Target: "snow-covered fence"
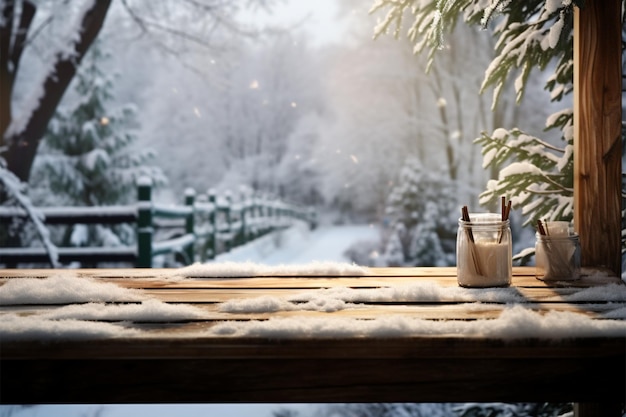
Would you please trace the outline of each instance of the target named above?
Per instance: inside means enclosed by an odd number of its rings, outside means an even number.
[[[189,264],[195,261],[205,261],[213,258],[218,254],[256,239],[268,233],[288,227],[296,220],[307,222],[313,228],[316,224],[315,211],[266,197],[242,195],[236,202],[230,193],[218,197],[212,190],[206,195],[197,195],[192,189],[185,190],[185,205],[165,205],[152,202],[152,184],[148,178],[138,181],[138,201],[136,205],[89,207],[50,207],[37,209],[45,219],[46,225],[69,224],[113,224],[130,223],[136,225],[137,241],[136,246],[96,247],[57,247],[58,261],[65,264],[73,261],[94,264],[101,262],[130,262],[139,267],[151,267],[156,256],[163,255],[173,255],[180,263]],[[49,255],[45,248],[0,248],[0,265],[13,266],[22,263],[48,263]],[[0,223],[8,224],[16,218],[27,218],[27,212],[16,208],[0,207]]]

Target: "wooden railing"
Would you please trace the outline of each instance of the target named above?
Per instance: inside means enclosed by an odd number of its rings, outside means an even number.
[[[265,197],[242,196],[235,201],[230,193],[220,196],[211,191],[206,195],[198,195],[191,189],[186,190],[184,205],[170,205],[158,204],[152,201],[152,183],[148,180],[141,180],[138,184],[138,201],[135,205],[90,207],[43,207],[36,210],[44,216],[46,225],[73,224],[96,224],[111,225],[127,223],[136,225],[137,235],[136,246],[96,247],[56,247],[56,257],[61,264],[76,262],[91,264],[103,262],[131,263],[138,267],[151,267],[155,258],[160,255],[173,255],[179,263],[185,264],[212,259],[217,255],[249,242],[269,233],[290,227],[295,220],[305,222],[313,229],[316,225],[316,216],[313,210]],[[50,255],[43,247],[0,247],[0,266],[13,267],[26,263],[49,263]],[[27,214],[24,210],[8,207],[0,207],[0,224],[8,224],[16,218],[27,219]]]

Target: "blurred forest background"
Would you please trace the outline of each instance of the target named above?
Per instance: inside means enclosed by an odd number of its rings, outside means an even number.
[[[455,25],[427,74],[428,56],[414,53],[415,44],[402,36],[374,36],[374,29],[384,13],[370,13],[371,3],[358,0],[329,0],[306,3],[284,0],[216,2],[124,0],[112,2],[100,33],[88,52],[48,126],[30,173],[28,194],[34,206],[123,204],[135,199],[134,183],[140,175],[149,174],[159,187],[157,201],[175,202],[186,188],[261,192],[317,209],[322,224],[369,224],[380,228],[380,240],[351,250],[353,260],[372,265],[454,265],[454,246],[459,208],[467,204],[473,212],[494,209],[478,203],[488,181],[499,176],[496,167],[483,165],[481,146],[473,141],[482,133],[517,127],[521,120],[526,132],[558,145],[562,140],[558,132],[545,132],[546,120],[557,108],[544,88],[554,64],[529,76],[521,103],[516,103],[514,85],[506,85],[497,105],[492,108],[492,88],[479,94],[487,66],[494,58],[495,39],[490,31],[462,24]],[[63,50],[73,36],[70,22],[84,14],[84,2],[39,0],[29,46],[25,51],[13,95],[14,115],[33,106],[33,88],[49,70],[53,51]],[[533,230],[522,231],[520,216],[513,216],[516,251],[530,245]]]

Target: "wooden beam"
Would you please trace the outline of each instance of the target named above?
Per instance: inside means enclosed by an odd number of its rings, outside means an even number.
[[[581,237],[582,266],[605,266],[617,274],[621,273],[621,161],[622,151],[621,128],[621,0],[586,0],[583,9],[575,11],[574,50],[574,119],[575,167],[574,178],[575,226]]]

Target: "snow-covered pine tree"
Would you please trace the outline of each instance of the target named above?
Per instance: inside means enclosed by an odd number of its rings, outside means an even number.
[[[386,209],[394,228],[385,252],[386,256],[391,251],[389,245],[397,246],[399,241],[401,248],[401,252],[404,257],[402,265],[425,266],[437,266],[455,265],[455,245],[458,214],[456,196],[456,188],[453,181],[443,174],[424,169],[418,158],[408,158],[390,195]],[[394,251],[394,263],[398,263],[397,251]]]
[[[120,107],[113,104],[113,76],[105,73],[101,68],[108,56],[95,43],[79,68],[68,104],[60,106],[49,126],[39,154],[35,161],[32,185],[33,199],[40,205],[100,206],[130,203],[135,199],[136,180],[142,176],[150,176],[156,184],[163,184],[165,179],[161,169],[147,164],[155,156],[152,151],[133,148],[137,136],[135,132],[138,126],[135,107],[131,105]],[[108,246],[131,243],[134,239],[133,228],[120,226],[108,227],[97,225],[72,225],[64,234],[61,245],[92,246]]]
[[[414,43],[416,53],[427,50],[430,62],[434,61],[437,51],[445,46],[445,33],[451,31],[460,19],[469,24],[477,24],[489,30],[495,39],[495,57],[487,66],[481,91],[493,86],[493,108],[497,107],[499,96],[513,76],[517,102],[522,100],[530,72],[534,69],[555,68],[544,86],[550,93],[552,101],[558,102],[573,91],[573,8],[581,5],[581,0],[533,0],[521,2],[502,0],[437,0],[398,2],[390,0],[377,0],[370,11],[388,10],[386,15],[375,28],[376,36],[389,32],[399,37],[403,21],[409,12],[414,16],[406,36]],[[511,200],[514,208],[521,208],[527,225],[534,224],[537,219],[570,220],[573,216],[573,113],[571,108],[564,108],[549,117],[546,124],[546,130],[559,129],[563,146],[554,146],[515,127],[500,127],[491,133],[483,132],[476,142],[482,145],[483,167],[499,170],[498,178],[490,181],[480,197],[481,204],[496,203],[502,195]]]
[[[402,241],[407,232],[406,228],[403,223],[399,222],[394,225],[394,227],[386,243],[384,251],[382,255],[385,266],[405,266],[406,262],[406,256]]]

